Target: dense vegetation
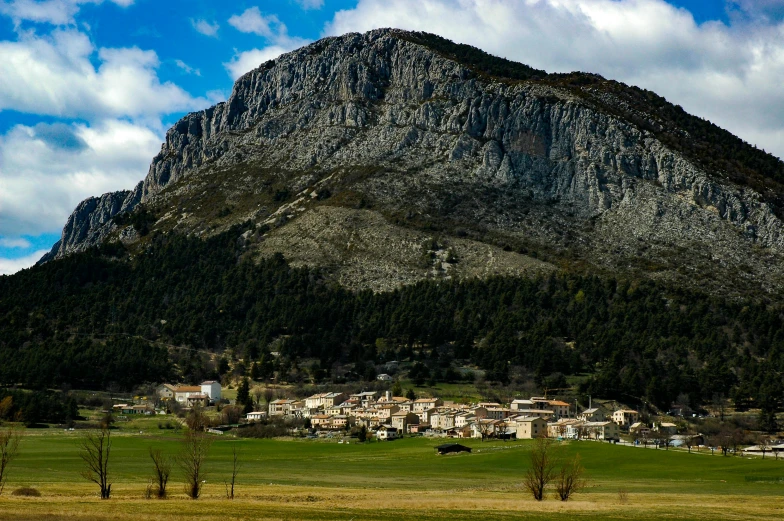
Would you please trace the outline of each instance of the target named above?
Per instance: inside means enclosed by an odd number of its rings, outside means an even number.
[[[79,418],[76,398],[60,392],[40,391],[29,392],[18,390],[8,390],[0,389],[0,421],[22,421],[28,426],[36,426],[43,423],[60,423],[71,424]]]
[[[543,387],[563,385],[564,375],[589,374],[583,391],[631,402],[647,401],[664,408],[680,396],[702,405],[718,395],[732,397],[739,408],[757,406],[776,411],[782,402],[781,372],[784,368],[784,334],[780,309],[750,302],[736,302],[665,288],[650,281],[628,281],[564,274],[541,279],[499,278],[484,280],[422,282],[390,293],[350,292],[329,283],[315,270],[290,268],[280,255],[257,264],[245,260],[236,238],[242,230],[238,228],[206,240],[156,234],[148,251],[130,261],[116,259],[117,249],[94,250],[34,268],[0,280],[0,383],[40,387],[66,384],[83,388],[130,387],[143,382],[162,381],[178,370],[184,379],[215,377],[230,371],[226,359],[203,354],[231,349],[255,377],[289,380],[303,374],[297,364],[308,358],[313,378],[346,377],[332,372],[337,363],[356,368],[356,379],[374,364],[393,360],[413,362],[412,371],[420,378],[455,379],[454,360],[473,363],[486,370],[488,380],[507,382],[527,373]]]
[[[489,76],[519,80],[538,79],[547,77],[547,73],[523,64],[491,55],[480,49],[466,44],[459,44],[437,35],[423,32],[399,32],[400,38],[425,46],[447,58],[466,65],[470,69]]]

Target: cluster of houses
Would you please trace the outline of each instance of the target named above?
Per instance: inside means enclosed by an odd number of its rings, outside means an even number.
[[[179,385],[163,384],[156,389],[157,393],[160,398],[164,400],[173,400],[187,407],[200,406],[206,407],[216,402],[221,399],[221,385],[218,381],[203,381],[200,385]]]
[[[356,426],[364,426],[380,439],[394,439],[405,434],[426,434],[466,438],[509,438],[528,439],[540,437],[618,441],[622,432],[627,432],[639,439],[653,438],[657,432],[672,435],[678,430],[672,423],[659,423],[652,428],[640,422],[638,412],[630,409],[618,409],[610,413],[603,408],[589,408],[575,415],[569,403],[543,397],[516,399],[506,406],[493,402],[470,404],[459,404],[435,398],[410,399],[405,397],[392,396],[390,392],[367,391],[354,394],[339,392],[326,392],[313,395],[303,400],[279,399],[269,402],[267,411],[248,412],[246,420],[252,422],[271,417],[308,419],[312,428],[321,431],[344,431]],[[157,395],[164,400],[173,400],[187,407],[212,405],[221,399],[221,384],[216,381],[205,381],[198,385],[179,385],[163,384],[157,388]],[[144,404],[116,404],[114,409],[121,414],[155,414],[151,405]]]
[[[576,439],[619,440],[621,430],[628,431],[636,424],[639,416],[636,410],[621,409],[609,414],[598,408],[590,408],[574,416],[569,403],[537,396],[527,399],[516,399],[506,406],[493,402],[478,403],[469,405],[446,402],[438,398],[422,398],[413,400],[372,391],[347,395],[340,392],[327,392],[313,395],[303,400],[280,399],[270,402],[268,411],[248,413],[247,418],[250,422],[267,417],[308,418],[313,429],[324,431],[347,429],[356,426],[364,426],[380,439],[393,439],[404,434],[429,433],[462,438],[518,438],[557,437]]]

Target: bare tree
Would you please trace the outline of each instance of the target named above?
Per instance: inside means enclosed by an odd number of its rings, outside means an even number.
[[[478,431],[481,436],[481,440],[483,441],[487,438],[491,438],[494,432],[495,426],[490,420],[486,420],[478,419],[477,424]]]
[[[267,412],[269,415],[269,406],[274,397],[274,391],[268,387],[267,386],[264,390],[263,394],[264,398],[267,408]]]
[[[191,431],[197,432],[205,430],[205,428],[209,426],[209,419],[202,409],[198,406],[194,406],[188,415],[185,420],[188,427]]]
[[[725,421],[726,411],[726,401],[725,397],[723,393],[714,393],[712,400],[712,408],[713,412],[719,419],[719,421],[723,423]]]
[[[552,452],[553,441],[548,438],[536,438],[530,454],[530,460],[531,466],[528,470],[523,481],[524,486],[533,496],[535,500],[540,501],[544,498],[545,489],[550,482],[554,479],[556,472],[556,462]]]
[[[224,482],[226,489],[227,500],[228,499],[234,500],[236,478],[241,467],[239,460],[239,454],[237,449],[236,442],[232,446],[232,471],[231,478],[230,482]]]
[[[88,431],[79,442],[80,456],[87,468],[82,472],[82,477],[99,485],[101,495],[101,499],[109,499],[111,490],[111,483],[109,483],[109,462],[111,451],[111,435],[108,426],[104,424],[100,430],[96,431]]]
[[[2,494],[8,475],[8,467],[13,459],[17,456],[19,443],[20,439],[20,435],[18,431],[11,429],[0,431],[0,494]]]
[[[238,424],[242,416],[242,411],[240,407],[234,406],[229,405],[223,408],[221,412],[221,419],[224,424]]]
[[[193,499],[197,499],[200,495],[205,476],[203,468],[212,440],[203,433],[198,431],[189,430],[186,434],[183,443],[182,451],[178,458],[178,463],[185,475],[186,489],[186,494]]]
[[[731,445],[733,452],[733,454],[738,455],[740,445],[744,443],[746,439],[746,434],[743,429],[737,428],[732,433],[730,440]]]
[[[587,482],[584,476],[584,469],[581,464],[579,455],[576,455],[574,459],[563,463],[556,477],[556,496],[562,501],[567,501],[572,495],[585,487]]]
[[[168,495],[166,490],[171,471],[172,463],[170,458],[162,454],[161,450],[150,448],[149,453],[154,465],[154,480],[156,488],[155,491],[158,498],[163,500]]]
[[[764,459],[767,451],[771,450],[771,444],[772,446],[771,438],[763,435],[758,440],[758,446],[762,453],[762,459]]]
[[[252,393],[256,407],[259,407],[261,404],[261,400],[264,395],[264,388],[260,386],[256,386],[252,389]]]

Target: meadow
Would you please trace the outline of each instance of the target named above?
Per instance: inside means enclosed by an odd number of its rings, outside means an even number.
[[[589,487],[565,504],[550,497],[538,504],[522,489],[521,480],[528,466],[529,441],[460,441],[474,448],[471,454],[438,456],[433,448],[445,440],[410,438],[392,442],[342,443],[332,440],[252,440],[217,436],[209,454],[203,497],[197,500],[187,499],[178,469],[173,470],[169,500],[144,499],[144,493],[152,473],[148,451],[151,446],[173,456],[179,452],[182,432],[157,429],[157,420],[147,419],[126,423],[114,433],[110,472],[114,486],[111,500],[99,500],[97,487],[80,476],[82,465],[78,455],[79,432],[54,429],[26,430],[0,503],[0,520],[180,520],[269,519],[273,520],[490,519],[622,519],[629,520],[686,519],[692,520],[761,519],[784,519],[784,461],[767,460],[638,448],[585,441],[564,443],[558,448],[566,458],[579,454],[589,478]],[[224,481],[229,478],[232,447],[239,448],[242,462],[234,501],[226,499]],[[42,493],[40,498],[11,496],[11,492],[20,486],[32,486]]]

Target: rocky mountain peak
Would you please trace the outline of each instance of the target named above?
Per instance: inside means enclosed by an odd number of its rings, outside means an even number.
[[[384,29],[321,40],[261,65],[237,80],[228,101],[185,117],[171,128],[144,181],[134,189],[83,202],[70,218],[60,242],[44,260],[60,257],[104,241],[121,241],[133,252],[150,241],[114,216],[144,210],[153,233],[213,234],[240,222],[255,222],[256,232],[243,234],[250,256],[267,256],[279,250],[293,263],[325,266],[347,287],[387,289],[429,277],[480,276],[571,268],[625,273],[703,285],[715,291],[738,291],[732,277],[769,292],[780,286],[782,242],[778,183],[784,178],[781,162],[755,151],[727,133],[685,114],[655,95],[589,74],[552,75],[426,34]],[[732,144],[706,155],[707,143]]]

